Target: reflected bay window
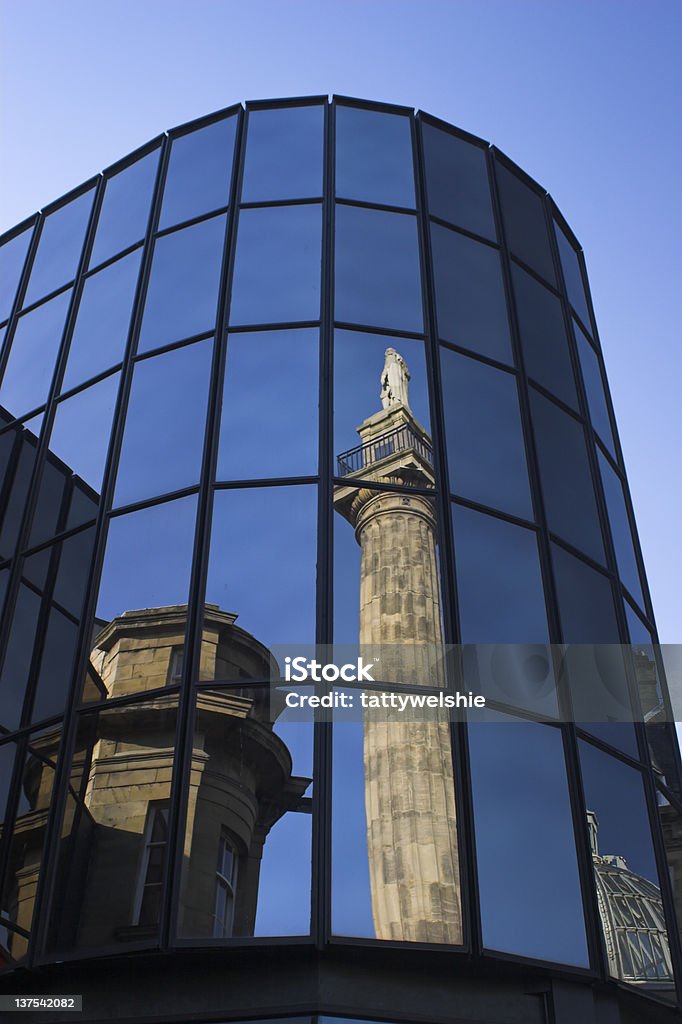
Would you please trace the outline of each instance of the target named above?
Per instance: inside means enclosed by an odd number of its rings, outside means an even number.
[[[160,916],[160,908],[163,884],[163,864],[168,832],[168,802],[149,804],[143,839],[143,852],[139,875],[139,883],[134,916],[134,924],[141,926],[150,926],[158,923]]]

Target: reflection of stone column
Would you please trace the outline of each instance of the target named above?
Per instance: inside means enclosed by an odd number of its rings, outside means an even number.
[[[462,941],[453,770],[448,715],[429,712],[429,719],[411,720],[397,711],[365,711],[364,728],[365,794],[368,852],[373,917],[377,939],[454,943]],[[378,672],[382,680],[442,687],[442,671],[432,648],[442,643],[434,503],[430,497],[341,485],[335,491],[335,508],[354,528],[361,551],[360,616],[360,643],[364,645],[401,645],[393,651],[381,649]],[[408,409],[405,380],[403,401],[392,401],[358,428],[363,444],[360,450],[339,459],[347,478],[425,488],[434,486],[429,437]]]

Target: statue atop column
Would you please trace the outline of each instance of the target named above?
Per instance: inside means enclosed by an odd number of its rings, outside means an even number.
[[[385,352],[385,361],[381,376],[381,386],[380,395],[383,408],[387,409],[393,406],[402,404],[409,409],[408,392],[408,383],[411,378],[406,364],[402,356],[393,348],[389,347]]]

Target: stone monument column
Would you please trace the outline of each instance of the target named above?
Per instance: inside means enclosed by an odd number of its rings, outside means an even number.
[[[408,408],[409,373],[402,357],[389,347],[381,377],[382,409],[357,427],[363,445],[339,458],[339,468],[350,484],[335,489],[335,508],[354,528],[361,551],[360,611],[360,645],[382,645],[377,670],[381,680],[439,687],[443,685],[442,662],[434,657],[436,645],[443,644],[436,549],[435,503],[428,496],[352,486],[353,479],[427,489],[434,486],[430,437]],[[367,840],[373,918],[377,939],[449,943],[462,942],[453,769],[448,716],[443,712],[416,713],[369,709],[364,712],[364,755]]]

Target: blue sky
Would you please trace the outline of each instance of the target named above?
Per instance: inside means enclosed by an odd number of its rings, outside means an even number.
[[[679,144],[682,72],[678,60],[682,26],[682,5],[674,0],[439,0],[316,0],[253,0],[248,4],[222,0],[117,0],[116,4],[2,0],[0,55],[0,230],[4,230],[164,129],[242,99],[334,92],[417,106],[492,141],[550,190],[585,247],[599,325],[662,641],[680,641],[681,488],[680,459],[680,230],[682,226],[682,148]]]

